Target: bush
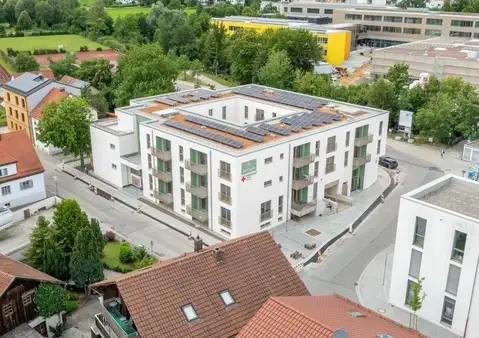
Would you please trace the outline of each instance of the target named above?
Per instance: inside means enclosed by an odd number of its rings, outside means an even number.
[[[115,232],[111,231],[107,231],[106,230],[105,235],[109,242],[114,241],[116,236]]]
[[[104,50],[100,47],[98,47],[97,46],[96,51],[102,51]]]
[[[82,52],[86,52],[90,49],[87,48],[89,47],[85,45],[86,46],[80,46],[80,50],[78,51]]]
[[[120,247],[120,249],[119,258],[122,263],[128,263],[132,261],[133,257],[133,252],[131,247],[127,242],[123,242]]]
[[[106,269],[121,273],[128,273],[134,271],[135,269],[131,267],[126,267],[116,265],[114,266],[110,265],[106,263],[103,263],[103,267]]]
[[[65,300],[70,301],[75,301],[79,299],[79,295],[75,293],[68,291],[65,294]]]
[[[67,301],[66,302],[66,309],[67,313],[70,313],[76,311],[78,309],[78,305],[77,301],[71,300]]]
[[[144,268],[152,265],[159,261],[158,260],[156,257],[155,257],[148,255],[147,254],[142,260],[135,263],[135,267],[138,269]]]
[[[147,250],[142,246],[138,246],[134,248],[133,251],[132,255],[133,261],[137,262],[142,260],[147,254]]]

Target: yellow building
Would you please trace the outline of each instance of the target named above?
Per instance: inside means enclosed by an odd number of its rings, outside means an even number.
[[[233,16],[235,17],[216,18],[212,18],[213,23],[223,24],[230,35],[239,30],[253,30],[258,32],[262,32],[268,29],[279,29],[283,28],[298,29],[304,29],[309,31],[317,37],[322,45],[325,53],[324,60],[332,65],[337,66],[349,58],[351,47],[351,31],[347,30],[339,29],[334,28],[334,25],[321,25],[313,24],[303,21],[250,17]]]

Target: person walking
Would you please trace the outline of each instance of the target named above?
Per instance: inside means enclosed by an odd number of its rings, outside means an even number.
[[[442,148],[440,151],[441,159],[445,158],[444,157],[445,150]]]

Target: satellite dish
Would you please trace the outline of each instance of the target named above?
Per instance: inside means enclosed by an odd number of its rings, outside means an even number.
[[[333,338],[349,338],[349,336],[347,332],[343,329],[336,329],[333,334]]]

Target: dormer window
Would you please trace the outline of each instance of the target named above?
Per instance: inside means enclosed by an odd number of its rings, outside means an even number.
[[[2,168],[4,169],[0,169],[0,177],[7,176],[8,174],[7,168]]]
[[[235,300],[234,299],[228,290],[224,290],[219,293],[219,294],[225,306],[229,306],[235,304]]]
[[[198,316],[195,310],[192,305],[193,304],[188,304],[183,306],[182,305],[182,310],[188,322],[194,321],[194,320],[198,319]]]

